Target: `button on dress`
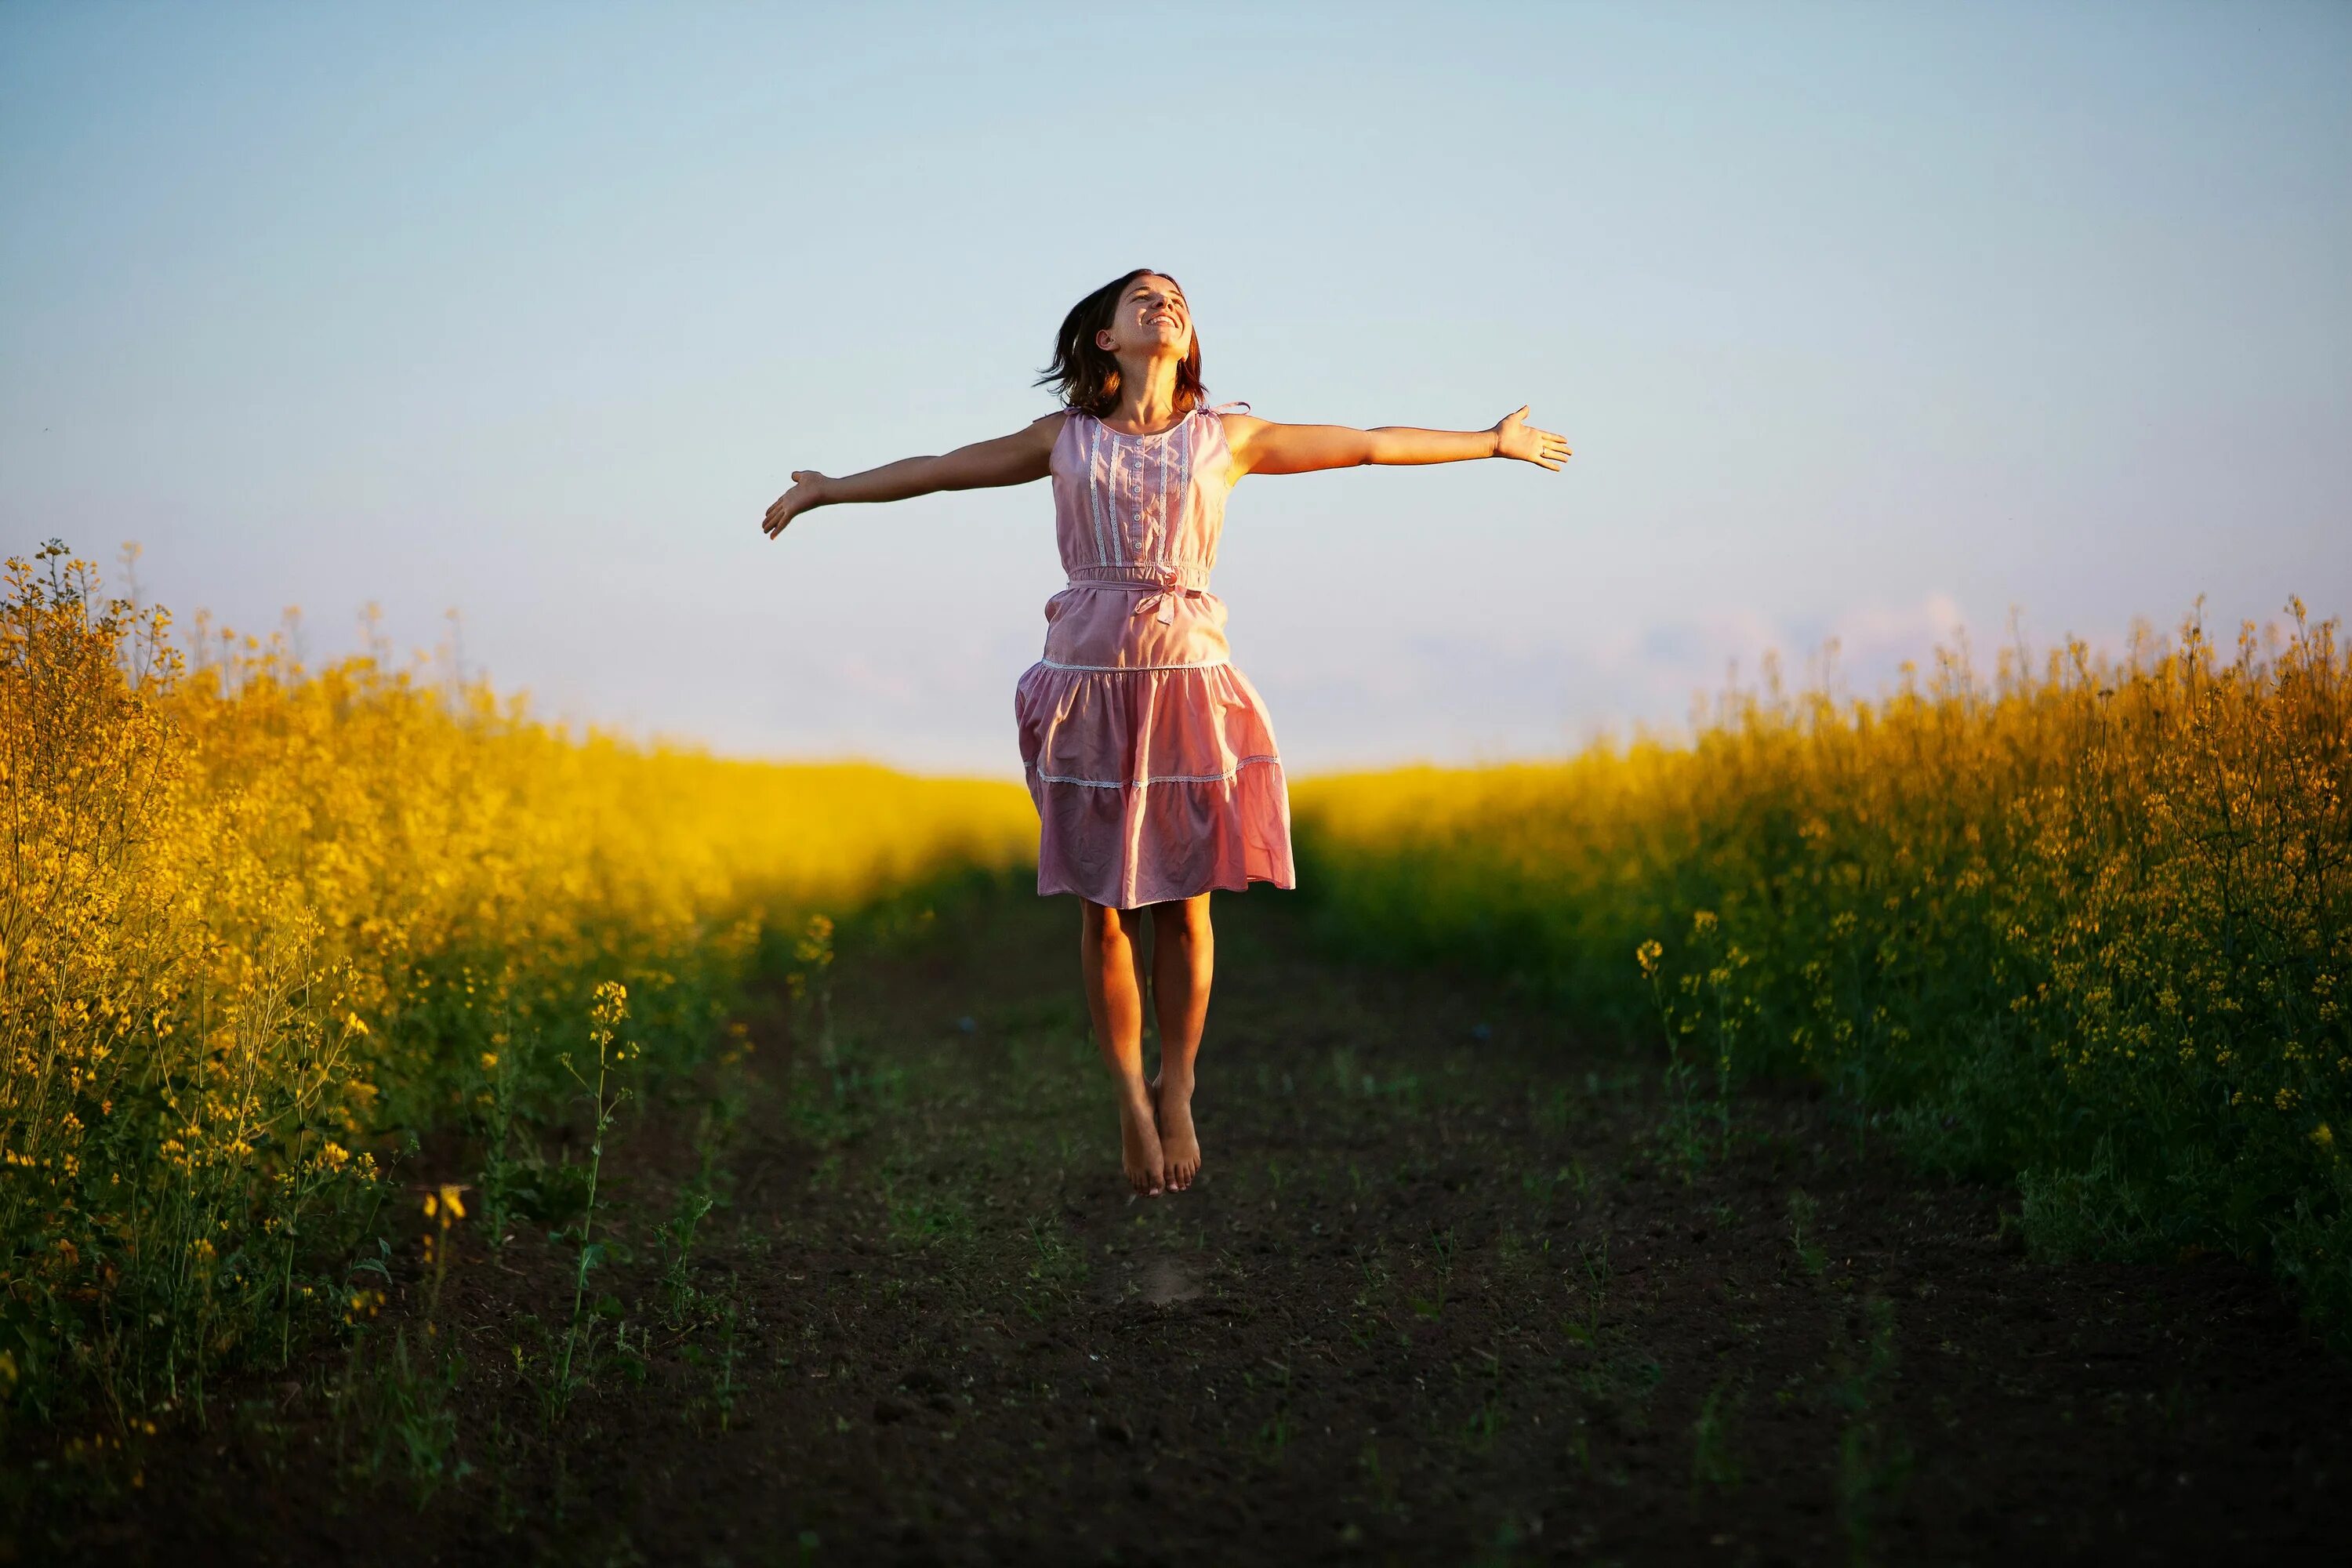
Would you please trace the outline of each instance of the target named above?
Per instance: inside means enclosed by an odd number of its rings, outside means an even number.
[[[1229,658],[1223,604],[1207,590],[1233,479],[1222,421],[1233,405],[1194,410],[1170,430],[1142,437],[1118,432],[1086,412],[1070,410],[1056,436],[1050,462],[1058,546],[1069,584],[1047,602],[1045,657],[1020,678],[1014,700],[1025,778],[1040,816],[1039,893],[1076,893],[1102,905],[1129,909],[1260,881],[1295,887],[1286,787],[1271,722],[1259,695]]]

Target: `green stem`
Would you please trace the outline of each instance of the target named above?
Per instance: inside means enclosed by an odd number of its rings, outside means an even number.
[[[606,1046],[599,1040],[599,1073],[595,1093],[597,1112],[596,1135],[592,1146],[591,1180],[585,1212],[583,1218],[580,1258],[575,1278],[575,1297],[568,1327],[562,1363],[558,1379],[558,1388],[568,1397],[573,1353],[584,1290],[585,1277],[590,1266],[594,1206],[600,1177],[603,1140],[611,1120],[604,1098],[606,1077]]]
[[[281,1280],[281,1371],[290,1363],[290,1279],[297,1237],[296,1231],[304,1194],[301,1177],[301,1150],[304,1129],[298,1127],[294,1152],[295,1200],[287,1222],[287,1248]]]

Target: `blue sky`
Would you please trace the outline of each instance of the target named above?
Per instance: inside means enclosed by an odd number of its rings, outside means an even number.
[[[136,539],[150,595],[261,631],[299,605],[314,657],[348,650],[368,602],[401,647],[432,646],[458,609],[467,659],[556,715],[770,755],[868,755],[919,767],[1015,773],[1011,694],[1060,577],[1044,486],[816,512],[770,544],[757,521],[796,466],[839,472],[1012,430],[1050,407],[1030,383],[1069,303],[1133,264],[1170,268],[1193,300],[1212,392],[1275,419],[1482,427],[1524,401],[1578,451],[1563,474],[1498,463],[1247,479],[1234,495],[1218,575],[1238,660],[1267,697],[1294,768],[1558,752],[1602,730],[1675,722],[1730,667],[1841,639],[1846,681],[1867,692],[1950,630],[2120,644],[2137,616],[2168,626],[2205,595],[2209,624],[2352,604],[2352,8],[2337,5],[1416,6],[176,6],[0,5],[0,545],[18,552],[54,534],[102,559]]]

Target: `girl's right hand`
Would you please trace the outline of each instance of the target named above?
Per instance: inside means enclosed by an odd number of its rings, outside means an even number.
[[[771,539],[776,538],[797,515],[823,503],[822,488],[827,477],[815,470],[796,470],[792,473],[793,486],[769,508],[761,525],[763,532]]]

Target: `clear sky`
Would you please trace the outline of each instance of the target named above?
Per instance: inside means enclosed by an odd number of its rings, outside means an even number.
[[[1504,462],[1247,479],[1234,495],[1218,575],[1238,661],[1266,696],[1293,767],[1557,752],[1601,729],[1679,721],[1692,695],[1777,646],[1795,662],[1833,635],[1858,690],[1950,629],[2120,643],[2137,616],[2168,626],[2204,594],[2209,623],[2352,607],[2352,15],[2345,4],[940,6],[118,5],[0,3],[0,545],[19,552],[55,534],[100,559],[136,539],[149,595],[260,631],[299,605],[313,657],[348,650],[368,601],[402,647],[435,644],[461,611],[466,657],[546,711],[775,756],[863,754],[920,767],[1016,773],[1011,694],[1060,577],[1044,486],[814,512],[770,544],[757,522],[796,466],[839,472],[1010,431],[1051,407],[1031,381],[1068,305],[1131,265],[1171,270],[1194,304],[1212,393],[1273,419],[1484,427],[1522,402],[1578,452],[1562,474]]]

